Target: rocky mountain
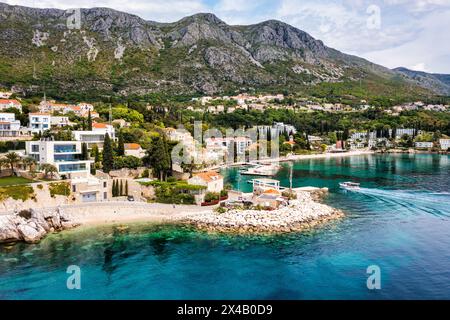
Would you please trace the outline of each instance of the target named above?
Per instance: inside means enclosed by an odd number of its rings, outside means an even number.
[[[421,86],[429,89],[439,94],[443,95],[450,96],[450,74],[437,74],[411,70],[403,67],[400,67],[393,70],[400,74],[407,79],[416,83]]]
[[[340,94],[364,96],[368,94],[384,96],[426,92],[400,77],[396,72],[357,57],[345,54],[328,47],[305,32],[279,21],[272,20],[249,26],[230,26],[212,14],[198,14],[184,18],[174,23],[161,23],[143,20],[137,16],[105,8],[82,9],[78,11],[67,11],[55,9],[37,9],[0,3],[0,86],[14,85],[16,89],[31,93],[46,92],[54,97],[82,97],[120,95],[135,95],[140,96],[154,93],[191,94],[195,93],[214,94],[247,89],[309,92],[323,89],[332,95]]]

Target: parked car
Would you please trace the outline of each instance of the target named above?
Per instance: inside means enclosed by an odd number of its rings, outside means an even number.
[[[127,196],[127,200],[130,201],[135,201],[134,198],[134,196]]]

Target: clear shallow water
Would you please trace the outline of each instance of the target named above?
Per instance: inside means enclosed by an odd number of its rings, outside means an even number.
[[[112,227],[77,230],[51,235],[36,245],[17,244],[11,248],[0,245],[0,299],[221,299],[389,299],[436,298],[450,299],[450,157],[435,155],[376,155],[299,161],[293,165],[294,186],[314,186],[331,188],[326,202],[347,212],[345,219],[327,224],[305,233],[270,237],[238,237],[209,235],[181,226],[134,225],[122,233]],[[381,290],[369,291],[366,286],[368,265],[378,265],[381,269]],[[66,268],[73,264],[81,266],[81,290],[68,290]],[[250,191],[249,176],[239,178],[236,168],[224,172],[227,180],[240,189]],[[342,192],[337,188],[338,182],[350,180],[360,182],[362,189],[358,192]],[[288,186],[289,166],[285,163],[278,176],[284,186]]]

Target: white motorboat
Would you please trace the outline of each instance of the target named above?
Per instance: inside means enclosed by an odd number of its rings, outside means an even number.
[[[245,175],[266,176],[272,176],[276,175],[276,174],[280,168],[278,165],[275,165],[271,164],[269,165],[258,165],[254,167],[251,167],[245,170],[241,170],[239,174]]]
[[[359,190],[360,188],[360,183],[350,182],[343,182],[339,183],[340,187],[347,190]]]

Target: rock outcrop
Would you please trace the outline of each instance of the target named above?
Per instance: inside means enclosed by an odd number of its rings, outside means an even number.
[[[56,209],[45,209],[39,210],[31,209],[22,211],[7,215],[0,215],[0,243],[5,242],[24,241],[28,243],[35,243],[42,239],[48,233],[72,228],[79,225],[72,216],[64,212],[63,208],[58,208]]]
[[[343,217],[344,213],[339,210],[318,202],[312,199],[321,197],[321,192],[317,193],[312,197],[310,192],[297,192],[297,200],[291,200],[288,205],[276,210],[230,210],[224,213],[204,213],[189,218],[187,222],[202,230],[217,232],[236,233],[276,233],[295,232],[310,228],[324,222]]]

